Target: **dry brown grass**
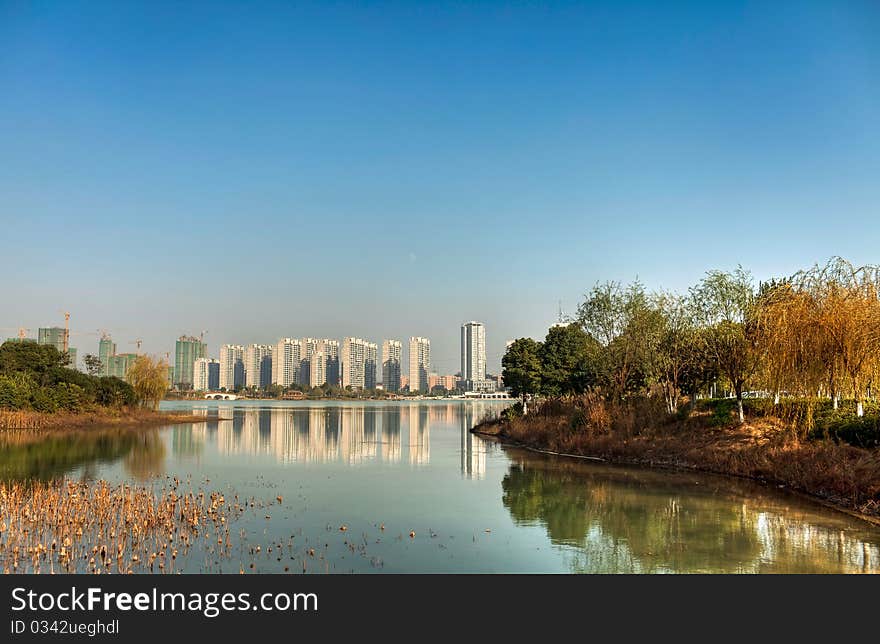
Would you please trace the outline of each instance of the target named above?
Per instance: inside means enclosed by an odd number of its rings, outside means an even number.
[[[844,508],[872,516],[880,516],[880,451],[836,444],[830,441],[805,441],[778,419],[764,418],[741,425],[712,427],[706,414],[694,415],[685,420],[672,420],[645,399],[636,403],[610,404],[597,397],[584,396],[576,401],[552,403],[525,417],[514,418],[483,429],[505,440],[535,448],[566,454],[604,458],[608,461],[693,469],[744,477],[787,487],[822,499]]]
[[[198,552],[206,549],[215,557],[228,557],[231,546],[229,524],[245,510],[237,501],[228,504],[220,493],[184,490],[179,480],[171,479],[159,490],[143,486],[120,485],[113,486],[104,481],[77,483],[71,481],[33,482],[0,482],[0,565],[5,573],[15,572],[86,573],[175,572],[192,549]]]
[[[32,411],[8,410],[0,409],[0,430],[21,429],[51,429],[84,428],[96,426],[142,426],[189,422],[203,422],[207,417],[189,414],[155,411],[137,408],[112,409],[106,408],[100,410],[76,413],[68,412],[45,413]]]

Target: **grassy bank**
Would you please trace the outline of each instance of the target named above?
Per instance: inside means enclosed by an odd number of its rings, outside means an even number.
[[[692,469],[747,478],[801,492],[848,511],[875,518],[880,517],[880,450],[856,446],[800,431],[790,419],[764,415],[750,417],[741,425],[719,415],[717,405],[702,405],[689,414],[669,417],[648,401],[614,405],[585,396],[566,403],[556,401],[545,404],[526,416],[510,414],[505,419],[478,424],[472,432],[494,436],[505,442],[567,455],[600,458],[609,462]]]
[[[84,429],[96,427],[144,427],[168,424],[198,422],[206,421],[206,417],[183,413],[150,410],[139,408],[98,408],[94,410],[79,412],[41,412],[29,410],[8,410],[0,409],[0,430],[27,429],[37,430],[60,429]]]

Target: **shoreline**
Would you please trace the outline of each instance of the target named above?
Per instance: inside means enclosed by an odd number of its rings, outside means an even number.
[[[856,506],[847,503],[841,498],[810,490],[772,477],[752,475],[734,471],[716,468],[687,459],[681,454],[670,453],[662,454],[653,453],[651,458],[611,454],[602,455],[571,453],[542,448],[537,445],[517,440],[504,432],[504,420],[490,420],[478,424],[469,430],[473,434],[495,441],[502,445],[545,455],[611,465],[618,465],[679,472],[698,472],[726,478],[746,480],[785,494],[790,494],[865,522],[875,527],[880,527],[880,510],[876,514],[863,512]],[[628,442],[624,439],[619,444],[624,445]],[[602,449],[597,446],[597,452],[602,453]]]
[[[159,425],[201,422],[208,421],[207,417],[173,411],[157,411],[140,409],[130,410],[103,410],[73,413],[58,412],[50,413],[11,411],[0,410],[0,431],[43,430],[79,430],[95,428],[141,428]]]

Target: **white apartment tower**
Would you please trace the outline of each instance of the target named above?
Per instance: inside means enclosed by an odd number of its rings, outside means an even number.
[[[397,340],[384,340],[382,347],[382,380],[385,391],[398,392],[401,386],[401,375],[402,343]]]
[[[299,375],[302,358],[302,343],[299,339],[283,338],[275,346],[272,363],[272,383],[285,387],[289,387],[299,382]]]
[[[198,358],[194,361],[193,376],[193,391],[212,391],[210,374],[211,372],[211,365],[218,364],[218,360],[206,358]]]
[[[485,328],[482,323],[474,321],[464,323],[461,327],[461,376],[464,391],[484,391],[486,387],[486,359]]]
[[[240,386],[244,385],[244,347],[240,345],[225,344],[221,347],[219,359],[220,363],[220,388],[230,391]]]
[[[344,388],[350,386],[355,389],[364,389],[366,380],[366,359],[368,342],[360,338],[348,337],[343,340],[340,354],[340,364],[342,380],[341,384]]]
[[[244,354],[245,386],[250,387],[264,388],[270,383],[272,371],[272,359],[273,347],[270,345],[252,344],[246,347]]]
[[[419,337],[411,337],[409,344],[409,388],[411,392],[422,391],[428,391],[428,376],[430,365],[430,342],[427,338]]]
[[[322,348],[318,348],[311,356],[308,362],[309,366],[309,383],[311,387],[321,386],[327,382],[326,370],[327,364],[327,360]]]
[[[313,387],[329,383],[333,385],[339,385],[339,363],[340,349],[338,340],[327,339],[304,338],[301,340],[302,348],[300,384],[307,384]],[[313,370],[310,363],[312,356],[318,353],[322,354],[323,365],[316,367],[315,373],[321,374],[319,379],[312,378]]]

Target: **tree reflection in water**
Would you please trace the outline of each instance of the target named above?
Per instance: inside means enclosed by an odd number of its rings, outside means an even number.
[[[876,534],[860,522],[845,515],[828,517],[826,512],[820,515],[809,502],[769,491],[754,484],[689,473],[676,473],[598,465],[504,448],[513,462],[502,482],[504,504],[518,525],[543,525],[552,543],[562,549],[572,572],[786,572],[880,572],[880,547]]]
[[[45,481],[70,473],[78,468],[82,469],[81,475],[86,478],[101,464],[112,463],[124,459],[126,469],[135,477],[142,479],[161,472],[165,449],[157,430],[138,431],[130,429],[90,429],[47,433],[30,431],[14,432],[8,431],[0,433],[0,478],[7,480],[35,479]]]

